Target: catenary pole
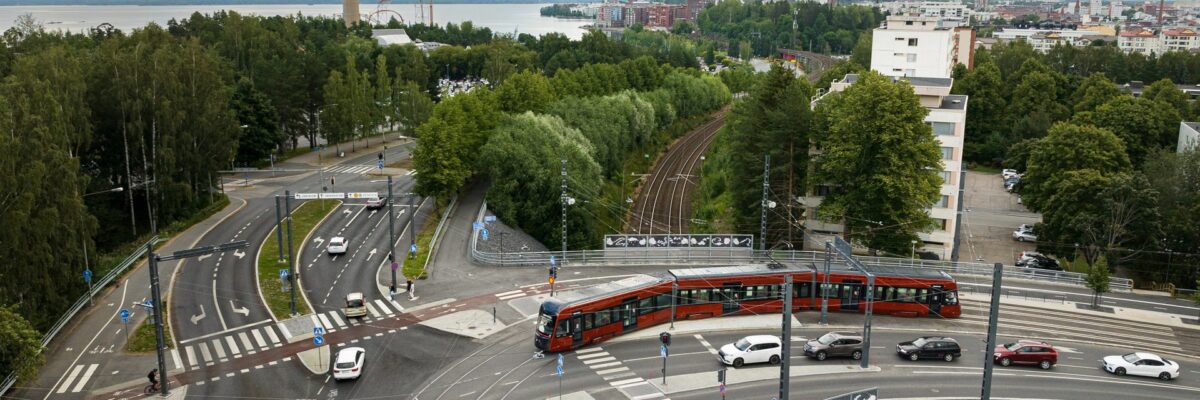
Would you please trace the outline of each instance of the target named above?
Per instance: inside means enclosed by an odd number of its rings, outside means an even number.
[[[790,385],[790,365],[792,318],[792,288],[793,278],[791,274],[785,275],[782,293],[783,297],[782,338],[779,396],[780,399],[789,399]]]
[[[762,190],[761,210],[760,233],[760,250],[765,251],[765,246],[767,241],[766,236],[766,232],[767,210],[768,206],[769,176],[769,171],[770,155],[764,155],[764,162]]]
[[[394,223],[393,186],[393,180],[392,176],[387,176],[387,197],[386,201],[387,211],[387,216],[389,223],[389,252],[388,254],[389,262],[395,263],[395,240]],[[396,268],[391,268],[391,289],[394,293],[397,283],[397,275]]]
[[[981,394],[981,400],[990,400],[990,395],[994,363],[992,352],[996,345],[997,326],[999,307],[1000,292],[1002,285],[1003,264],[995,262],[994,266],[992,291],[991,296],[988,329],[987,333],[986,354],[984,358],[984,370]]]
[[[294,258],[292,226],[291,210],[290,201],[292,196],[290,191],[285,191],[285,196],[284,200],[287,218],[288,253],[287,258],[289,270],[290,292],[290,303],[291,315],[297,315],[296,304],[296,293],[298,289]]]

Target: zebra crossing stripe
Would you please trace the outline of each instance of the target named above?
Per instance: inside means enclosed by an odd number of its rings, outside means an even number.
[[[236,343],[232,335],[225,337],[226,341],[231,353],[232,354],[240,357],[240,351],[236,345]]]
[[[221,339],[216,339],[212,341],[213,348],[215,351],[218,359],[222,361],[226,360],[226,354],[221,344]]]
[[[189,365],[194,368],[197,367],[197,363],[196,356],[194,350],[192,346],[188,346],[184,348],[188,359]]]
[[[379,310],[381,310],[385,311],[385,314],[389,315],[389,316],[393,314],[392,310],[389,308],[385,306],[385,302],[384,301],[380,299],[376,299],[375,302],[376,303]]]
[[[81,364],[74,367],[71,371],[66,380],[64,381],[56,392],[60,394],[65,393],[67,389],[84,367],[85,366]]]
[[[200,348],[204,363],[211,363],[213,360],[212,356],[206,342],[197,343]]]
[[[268,326],[268,327],[263,328],[267,333],[270,340],[271,340],[272,344],[277,344],[281,343],[275,331]]]
[[[375,318],[379,318],[380,314],[372,305],[371,303],[367,302],[363,304],[367,305],[367,308],[371,315]]]
[[[328,319],[324,313],[320,314],[317,315],[320,321],[320,326],[322,326],[328,331],[334,331],[333,326]]]
[[[329,312],[329,315],[332,320],[337,324],[339,328],[343,328],[347,325],[345,323],[338,314],[338,312],[334,311],[333,312]]]
[[[240,339],[244,349],[245,349],[249,352],[254,348],[245,332],[240,332],[239,331],[238,336]]]
[[[79,379],[76,385],[71,391],[72,393],[76,393],[81,391],[86,384],[90,379],[97,368],[99,364],[91,364],[83,375]]]
[[[261,349],[265,349],[267,346],[267,344],[264,340],[262,335],[259,331],[259,330],[256,329],[252,331],[252,334],[254,338],[256,343],[258,344]]]

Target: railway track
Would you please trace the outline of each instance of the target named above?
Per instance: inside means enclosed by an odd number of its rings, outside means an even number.
[[[700,158],[724,124],[728,108],[714,113],[714,119],[693,130],[672,144],[666,153],[656,162],[647,181],[637,193],[626,225],[628,233],[649,234],[687,234],[690,215],[690,196],[696,185],[696,172],[700,164]]]

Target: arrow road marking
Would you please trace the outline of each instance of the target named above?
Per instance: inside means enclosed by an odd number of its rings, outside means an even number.
[[[234,255],[240,259],[241,259],[247,254],[243,252],[238,251],[240,250],[235,250]]]
[[[233,300],[230,300],[230,305],[233,312],[247,316],[249,315],[249,311],[248,308],[244,307],[239,309],[234,304]]]
[[[313,242],[317,243],[315,247],[319,247],[323,244],[325,240],[323,238],[319,237],[313,239]]]
[[[198,261],[202,261],[206,258],[210,257],[213,255],[210,253],[208,254],[202,255],[197,258]]]
[[[350,209],[346,208],[347,209],[343,209],[344,216],[349,214],[353,212]]]
[[[376,255],[377,249],[373,248],[368,254],[368,255],[366,259],[368,262],[375,253]]]
[[[206,315],[202,303],[200,306],[200,314],[198,315],[194,315],[190,317],[191,322],[195,325],[199,323],[198,322],[206,317]]]

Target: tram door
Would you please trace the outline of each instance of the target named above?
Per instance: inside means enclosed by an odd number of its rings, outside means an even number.
[[[583,341],[583,315],[580,313],[575,313],[571,318],[570,322],[573,341],[573,347],[581,345]]]
[[[623,301],[620,307],[620,315],[622,326],[622,331],[627,332],[632,331],[637,329],[637,307],[638,301],[637,297],[632,297]]]
[[[840,300],[840,309],[847,311],[857,311],[859,308],[859,302],[863,297],[864,286],[859,281],[845,281],[842,286],[839,296]]]
[[[930,293],[927,297],[928,308],[929,308],[931,314],[936,316],[940,314],[940,309],[944,299],[944,290],[942,285],[933,285]]]
[[[732,314],[740,311],[740,301],[742,294],[741,283],[726,283],[723,287],[719,288],[720,292],[720,299],[722,303],[722,314]]]

